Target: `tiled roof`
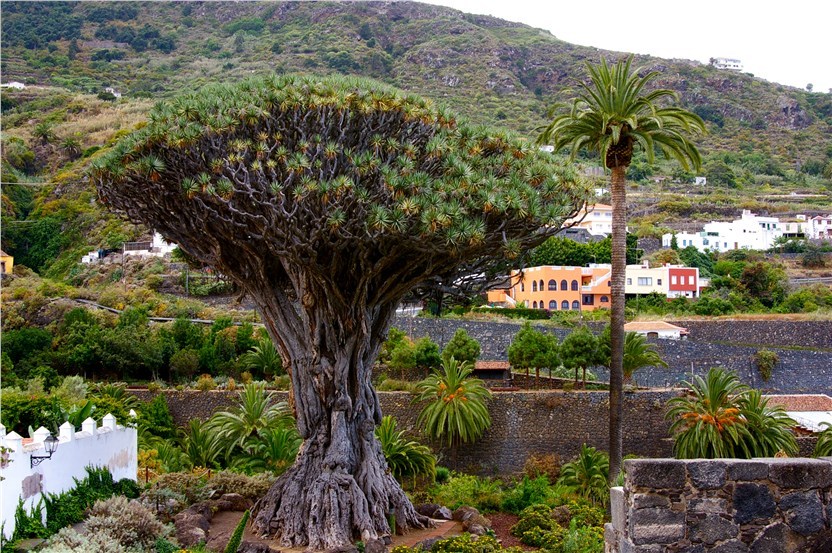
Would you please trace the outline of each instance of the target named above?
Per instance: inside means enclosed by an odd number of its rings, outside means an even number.
[[[808,394],[804,395],[768,395],[766,397],[771,405],[779,405],[784,407],[788,411],[832,411],[832,397],[821,394]]]
[[[508,361],[477,361],[475,365],[475,370],[482,370],[505,369],[509,369],[510,365]]]
[[[648,322],[634,322],[626,323],[624,326],[625,331],[635,332],[640,331],[678,330],[683,332],[687,329],[662,321],[650,321]]]

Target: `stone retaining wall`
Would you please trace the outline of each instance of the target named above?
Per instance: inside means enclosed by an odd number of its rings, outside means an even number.
[[[608,396],[606,392],[521,391],[517,392],[496,392],[488,406],[493,425],[476,444],[463,446],[457,453],[457,466],[481,474],[506,474],[520,472],[529,455],[555,453],[565,460],[573,459],[583,443],[606,450],[608,443]],[[673,391],[625,392],[624,427],[624,453],[648,457],[665,457],[672,453],[672,443],[668,438],[668,423],[664,419],[666,401],[678,393]],[[237,392],[213,391],[166,391],[167,402],[176,425],[182,425],[192,418],[206,419],[217,410],[228,408],[237,399]],[[412,395],[402,392],[379,392],[382,412],[396,417],[400,428],[416,436],[416,420],[421,406],[412,404]],[[440,450],[440,463],[450,464],[453,455],[452,450]],[[149,401],[154,395],[144,390],[130,390],[143,401]],[[278,400],[288,400],[287,392],[276,392]]]
[[[709,553],[832,552],[832,458],[814,459],[779,459],[705,460],[643,459],[625,461],[626,478],[624,487],[611,489],[611,522],[605,526],[606,553],[651,553],[670,552]]]
[[[688,340],[654,340],[660,353],[668,364],[668,368],[645,368],[636,373],[635,379],[639,385],[654,387],[670,387],[691,379],[694,374],[703,375],[712,367],[718,366],[736,371],[744,383],[768,393],[828,393],[832,386],[832,323],[826,321],[808,322],[773,321],[680,321],[683,325],[691,324],[691,334]],[[463,328],[481,344],[483,360],[506,360],[508,348],[521,323],[504,323],[458,319],[441,319],[422,317],[411,318],[399,317],[394,324],[415,339],[426,335],[443,347],[458,328]],[[752,360],[758,350],[763,348],[775,351],[781,361],[773,369],[770,381],[763,381]],[[557,335],[561,341],[571,330],[537,324],[542,331]],[[780,349],[777,345],[794,345],[798,343],[824,349]],[[591,370],[602,380],[609,379],[606,369],[596,367]],[[597,331],[602,326],[595,324]]]

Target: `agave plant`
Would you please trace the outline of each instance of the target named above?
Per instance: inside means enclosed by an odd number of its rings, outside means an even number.
[[[422,476],[426,476],[433,480],[435,473],[435,457],[428,447],[415,441],[408,440],[404,431],[397,431],[397,423],[394,417],[388,415],[383,417],[381,423],[376,429],[376,434],[381,444],[389,468],[394,477],[401,483],[404,478],[416,478]]]
[[[417,384],[417,395],[414,401],[428,401],[418,416],[417,423],[430,438],[444,442],[451,447],[455,459],[458,445],[462,443],[472,443],[479,439],[492,422],[485,402],[492,396],[481,379],[469,378],[472,371],[471,365],[467,363],[458,363],[454,357],[450,357],[441,364],[441,371],[436,371]]]
[[[557,485],[565,486],[575,493],[591,501],[597,505],[605,504],[609,498],[608,476],[609,472],[609,457],[603,452],[584,443],[577,458],[573,461],[563,465]]]

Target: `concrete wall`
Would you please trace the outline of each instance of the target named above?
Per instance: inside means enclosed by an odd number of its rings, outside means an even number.
[[[608,442],[608,396],[607,392],[522,391],[495,393],[488,406],[493,425],[479,442],[462,447],[457,453],[458,467],[482,474],[506,474],[520,471],[529,455],[555,453],[567,461],[576,455],[582,443],[606,450]],[[668,439],[668,424],[664,419],[666,401],[678,393],[671,391],[625,393],[624,453],[649,457],[662,457],[671,455],[672,442]],[[217,410],[228,408],[237,399],[237,392],[213,391],[171,391],[166,393],[167,402],[176,423],[182,425],[192,418],[206,419]],[[395,416],[401,429],[417,436],[416,421],[421,406],[412,404],[412,395],[401,392],[379,392],[382,412]],[[154,395],[146,391],[132,390],[133,394],[146,402]],[[452,451],[440,450],[444,463],[450,463]],[[276,392],[277,400],[288,400],[287,392]]]
[[[42,428],[35,432],[35,441],[24,445],[21,437],[15,432],[6,435],[4,426],[0,425],[0,445],[10,450],[0,465],[3,479],[0,483],[0,516],[3,526],[3,534],[10,538],[14,531],[14,515],[20,499],[24,499],[24,507],[29,511],[39,503],[44,494],[57,494],[75,487],[74,478],[83,479],[89,466],[108,468],[116,481],[124,478],[137,479],[137,432],[135,428],[117,425],[113,415],[106,415],[100,428],[91,417],[84,421],[81,432],[77,432],[68,422],[61,426],[58,447],[51,459],[44,460],[32,469],[31,456],[44,456],[43,441],[50,432]]]
[[[611,494],[611,522],[605,528],[606,553],[649,553],[672,552],[709,553],[832,552],[832,458],[814,459],[768,459],[747,460],[706,460],[642,459],[625,461],[626,478],[624,488],[613,488]]]
[[[668,369],[646,367],[635,374],[637,384],[655,387],[669,387],[691,379],[693,374],[703,375],[712,367],[718,366],[735,371],[746,384],[770,393],[828,393],[832,386],[832,323],[823,321],[811,322],[769,321],[736,321],[698,322],[680,321],[681,326],[690,325],[691,331],[689,340],[654,340],[661,355],[669,365]],[[397,318],[394,324],[414,338],[429,336],[442,347],[450,340],[457,328],[463,328],[480,343],[482,349],[481,360],[506,360],[508,348],[521,323],[499,323],[459,319],[411,318]],[[768,382],[762,380],[752,360],[758,349],[774,350],[781,359]],[[570,330],[539,325],[540,330],[555,334],[562,340]],[[593,371],[602,381],[608,378],[607,370],[594,367]],[[818,349],[781,349],[783,345],[798,346]]]

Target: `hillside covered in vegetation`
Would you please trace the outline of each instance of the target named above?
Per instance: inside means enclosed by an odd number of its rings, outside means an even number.
[[[584,76],[583,63],[626,54],[567,44],[541,29],[442,7],[409,2],[284,2],[182,2],[132,3],[3,2],[2,80],[25,82],[25,90],[3,90],[3,248],[29,267],[65,277],[83,253],[94,248],[113,248],[146,232],[103,211],[83,174],[90,158],[141,123],[154,102],[213,82],[230,81],[265,72],[343,73],[367,76],[433,99],[477,123],[505,126],[533,141],[552,104],[570,97],[569,87]],[[693,176],[671,162],[652,167],[636,157],[629,178],[640,186],[632,195],[631,221],[644,235],[711,218],[736,216],[742,208],[764,213],[828,213],[832,180],[832,94],[805,91],[689,61],[638,56],[635,63],[660,73],[656,84],[679,91],[682,105],[706,119],[710,134],[699,140],[708,187],[694,187]],[[596,164],[589,156],[581,163]]]

